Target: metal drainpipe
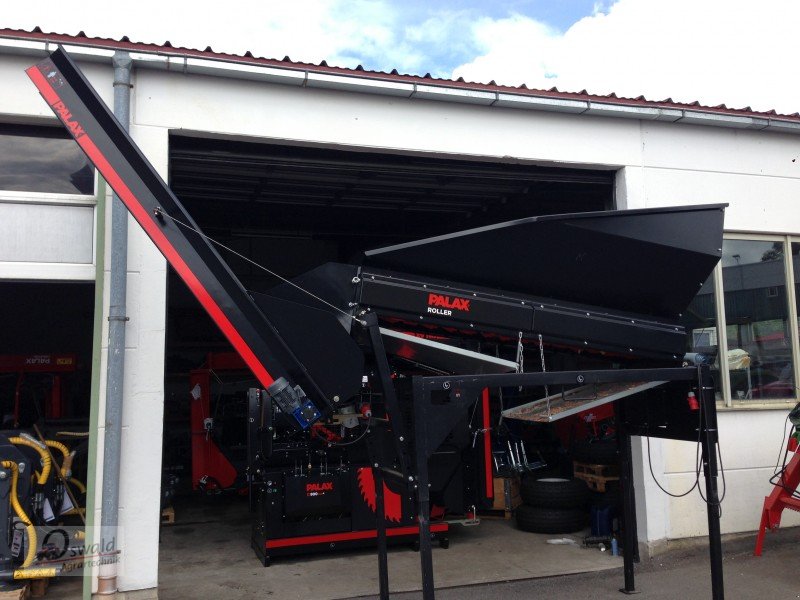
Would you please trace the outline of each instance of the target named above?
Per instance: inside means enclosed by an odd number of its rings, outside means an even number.
[[[109,326],[103,467],[101,513],[101,539],[104,546],[113,540],[117,551],[118,536],[117,536],[122,417],[125,346],[126,303],[127,251],[127,236],[128,212],[117,195],[113,194],[112,201],[110,259],[110,281]],[[124,129],[128,131],[130,118],[131,58],[127,52],[115,51],[112,60],[114,71],[114,114]],[[97,593],[101,595],[111,595],[117,593],[117,572],[116,563],[100,566]]]

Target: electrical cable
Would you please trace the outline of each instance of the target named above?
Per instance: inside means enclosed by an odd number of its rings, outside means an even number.
[[[699,480],[700,470],[697,466],[697,460],[695,469],[696,475],[694,483],[686,492],[678,494],[672,493],[666,490],[659,482],[655,476],[651,460],[650,437],[647,436],[648,463],[651,475],[658,488],[667,495],[674,498],[681,498],[689,495],[699,484]],[[700,441],[698,441],[698,450],[699,448]]]
[[[789,424],[789,415],[788,412],[783,426],[783,434],[781,438],[781,443],[779,451],[776,459],[776,463],[773,471],[773,475],[776,475],[779,471],[779,467],[781,460],[781,455],[783,454],[784,446],[788,440],[787,427]]]
[[[334,310],[362,325],[366,325],[366,322],[361,320],[356,317],[305,289],[288,279],[227,246],[188,224],[168,214],[163,209],[157,208],[157,215],[168,218],[177,224],[195,233],[208,241],[233,254],[239,258],[268,273],[274,277],[288,284]]]
[[[789,420],[790,415],[787,416],[783,429],[784,435],[782,441],[778,457],[778,462],[776,464],[775,471],[769,480],[771,484],[782,488],[790,494],[793,499],[800,499],[800,492],[787,485],[785,477],[789,449],[788,438],[786,434],[786,426]],[[781,463],[781,454],[783,454],[783,459]],[[778,469],[778,463],[782,464]]]
[[[370,425],[367,425],[366,429],[360,434],[358,438],[345,442],[338,443],[334,442],[328,442],[328,445],[332,447],[340,447],[349,446],[357,443],[363,439],[370,431]]]
[[[695,467],[696,477],[694,483],[691,488],[685,492],[680,494],[674,494],[666,490],[659,482],[656,477],[652,466],[650,442],[650,436],[646,436],[647,441],[648,463],[651,475],[658,488],[663,492],[669,496],[676,498],[684,497],[691,493],[699,484],[699,476],[700,472],[698,455],[699,456],[702,438],[702,404],[700,404],[700,408],[698,411],[698,437],[696,451],[696,463]]]
[[[713,503],[709,502],[705,496],[703,495],[702,488],[698,487],[699,494],[705,503],[710,506],[716,506],[718,509],[718,515],[721,519],[722,513],[722,508],[721,506],[727,491],[727,486],[725,477],[724,466],[722,460],[721,448],[718,443],[716,449],[719,460],[719,469],[722,480],[723,487],[723,491],[721,495],[719,495],[717,502]]]

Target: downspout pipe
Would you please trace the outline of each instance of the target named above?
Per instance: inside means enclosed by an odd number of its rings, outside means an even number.
[[[101,540],[104,548],[113,540],[116,550],[119,538],[117,534],[121,445],[126,324],[128,320],[126,313],[127,243],[128,212],[117,195],[112,196],[110,256],[109,301],[109,322],[103,463],[101,512]],[[115,51],[112,60],[114,71],[114,115],[127,132],[130,122],[130,99],[132,59],[127,52]],[[109,561],[110,564],[102,564],[98,576],[97,595],[113,595],[118,591],[116,562]]]

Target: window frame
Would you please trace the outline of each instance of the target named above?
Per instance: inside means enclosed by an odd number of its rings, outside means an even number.
[[[32,192],[0,189],[0,203],[22,205],[31,204],[81,207],[89,207],[93,208],[92,233],[92,257],[90,263],[65,263],[0,261],[0,279],[41,280],[69,280],[94,281],[96,277],[97,253],[103,250],[97,246],[98,215],[97,210],[101,194],[106,194],[106,189],[97,170],[92,166],[94,175],[92,194],[41,192]],[[48,119],[49,123],[21,123],[39,127],[59,128],[54,120]],[[14,125],[21,124],[12,122],[7,124]]]
[[[734,399],[731,392],[730,373],[727,368],[728,356],[727,322],[725,308],[721,260],[715,267],[714,278],[714,291],[716,304],[718,352],[723,400],[719,403],[719,408],[736,409],[783,409],[800,401],[800,395],[792,398],[758,399]],[[787,306],[792,356],[792,367],[796,392],[800,379],[800,330],[798,326],[797,300],[794,288],[795,282],[794,266],[791,257],[791,243],[800,243],[800,235],[782,234],[765,234],[734,232],[724,232],[724,240],[732,240],[767,242],[782,242],[784,246],[783,262],[785,283],[787,290]]]

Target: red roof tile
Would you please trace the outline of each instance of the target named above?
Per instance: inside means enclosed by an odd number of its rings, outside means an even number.
[[[169,40],[159,44],[143,42],[132,42],[126,35],[118,40],[99,37],[89,37],[81,30],[77,35],[43,32],[39,26],[30,31],[16,29],[0,28],[0,38],[20,39],[99,48],[116,49],[181,57],[201,58],[330,74],[352,75],[377,80],[413,83],[419,82],[428,85],[440,85],[454,88],[517,94],[527,96],[623,105],[636,107],[686,109],[710,113],[800,122],[800,113],[796,112],[789,115],[777,113],[774,109],[767,111],[754,111],[749,107],[734,109],[722,104],[712,107],[703,105],[698,102],[677,102],[670,98],[659,101],[648,100],[642,95],[633,98],[619,97],[613,93],[606,95],[591,94],[585,89],[577,93],[560,91],[555,87],[548,90],[527,88],[524,83],[517,87],[499,85],[493,80],[488,83],[468,82],[461,77],[456,80],[432,77],[429,72],[422,76],[398,73],[396,68],[390,72],[367,70],[361,64],[354,68],[330,67],[324,59],[319,65],[293,61],[286,55],[282,60],[255,56],[248,50],[244,55],[216,52],[209,46],[204,50],[173,46]]]

